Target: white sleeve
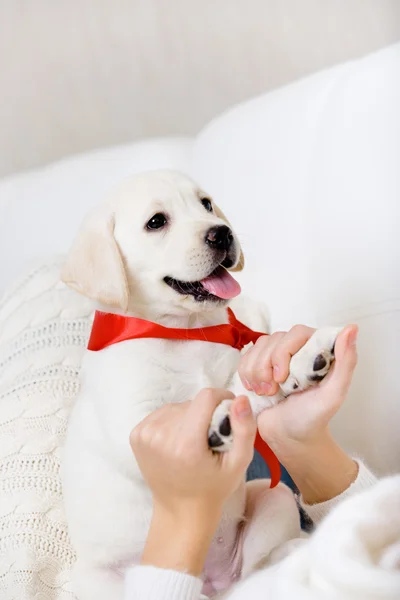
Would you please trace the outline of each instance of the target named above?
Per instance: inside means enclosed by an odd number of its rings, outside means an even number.
[[[350,496],[370,488],[377,482],[377,478],[375,476],[364,464],[361,460],[354,459],[358,466],[358,472],[357,477],[353,483],[341,494],[327,501],[311,505],[305,503],[300,495],[300,505],[316,525],[337,505]]]
[[[124,600],[200,600],[203,583],[200,579],[190,575],[176,571],[149,566],[137,566],[127,570],[125,580],[125,591]]]

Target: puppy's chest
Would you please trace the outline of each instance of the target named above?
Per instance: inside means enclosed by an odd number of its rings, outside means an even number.
[[[225,388],[229,387],[238,364],[239,354],[236,350],[221,344],[216,344],[205,342],[192,341],[165,345],[168,346],[160,357],[153,357],[154,377],[160,377],[161,382],[166,377],[169,383],[171,396],[168,400],[176,402],[185,401],[200,390],[207,387],[216,387]]]
[[[213,344],[206,342],[184,343],[185,348],[180,351],[180,358],[178,363],[174,360],[171,361],[171,369],[174,369],[177,377],[182,383],[193,388],[197,391],[206,387],[219,387],[226,388],[230,386],[234,374],[237,368],[239,356],[239,352],[229,347],[219,344]]]
[[[124,388],[134,391],[144,390],[154,398],[157,397],[157,404],[186,401],[200,390],[206,387],[216,387],[225,388],[229,387],[238,364],[240,353],[229,346],[201,341],[191,341],[185,342],[165,340],[137,340],[127,344],[124,349],[121,345],[109,349],[113,352],[112,361],[118,372],[119,380],[125,382]],[[98,365],[97,373],[102,368]]]

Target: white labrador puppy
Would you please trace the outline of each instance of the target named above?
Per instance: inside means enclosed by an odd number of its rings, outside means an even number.
[[[74,581],[79,600],[120,600],[123,596],[124,567],[140,562],[152,513],[151,495],[142,478],[129,445],[129,432],[147,415],[165,403],[186,401],[205,387],[232,388],[235,393],[246,393],[239,380],[233,383],[240,352],[232,347],[217,343],[160,339],[134,339],[111,345],[98,352],[87,352],[83,362],[81,391],[71,416],[63,460],[63,485],[70,535],[77,553]],[[243,256],[237,239],[224,216],[213,202],[192,180],[176,172],[158,171],[146,173],[128,180],[103,204],[87,217],[67,259],[62,275],[63,281],[81,293],[95,300],[103,311],[134,316],[169,327],[196,328],[228,323],[227,304],[241,289],[228,271],[243,268]],[[248,573],[276,547],[299,534],[299,517],[293,494],[283,484],[271,490],[267,482],[248,484],[243,484],[229,501],[209,554],[204,575],[204,592],[211,595]],[[289,379],[282,385],[282,393],[271,399],[251,395],[252,407],[256,413],[297,389],[303,389],[326,375],[333,357],[333,346],[338,330],[329,328],[317,332],[292,360]],[[210,444],[220,451],[227,450],[232,440],[226,418],[229,413],[229,401],[217,409],[210,428]],[[249,484],[255,499],[252,518],[243,523]]]

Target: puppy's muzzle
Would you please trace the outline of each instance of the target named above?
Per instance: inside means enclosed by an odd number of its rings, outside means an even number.
[[[231,229],[225,225],[213,227],[207,231],[205,239],[206,244],[212,248],[217,250],[222,251],[228,252],[233,244],[233,235]]]

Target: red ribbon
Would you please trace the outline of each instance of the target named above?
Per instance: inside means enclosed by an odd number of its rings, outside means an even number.
[[[192,329],[170,328],[148,321],[134,317],[96,311],[88,345],[88,349],[92,351],[98,351],[111,345],[133,339],[151,338],[174,339],[187,341],[193,340],[224,344],[241,351],[247,344],[256,342],[259,337],[266,334],[259,332],[255,332],[237,320],[232,310],[228,308],[229,324]],[[281,472],[279,461],[273,452],[257,433],[255,444],[255,448],[263,458],[269,467],[271,479],[271,489],[280,482]]]

